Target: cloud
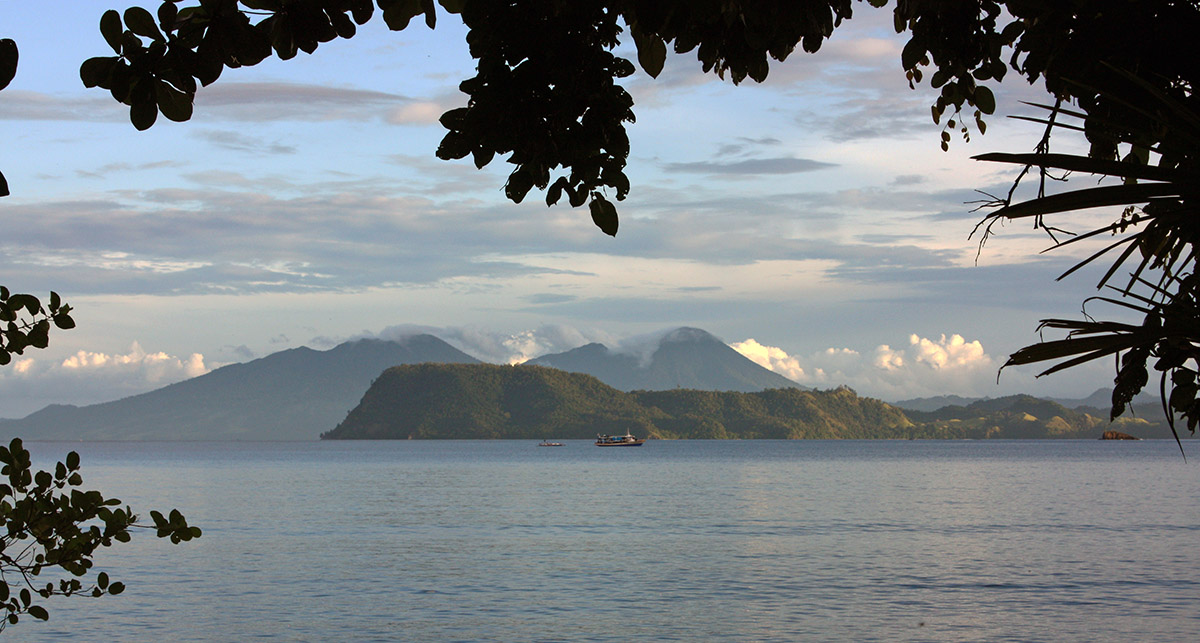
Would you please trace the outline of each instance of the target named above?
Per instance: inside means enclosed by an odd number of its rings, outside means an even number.
[[[244,122],[313,121],[352,121],[385,120],[389,111],[398,104],[410,100],[403,95],[377,91],[289,82],[222,82],[198,90],[196,97],[196,110],[208,118]]]
[[[535,293],[525,297],[524,299],[534,305],[543,304],[559,304],[574,301],[579,298],[577,296],[557,293]]]
[[[662,168],[669,172],[678,172],[723,175],[775,175],[808,172],[837,166],[835,164],[800,158],[781,157],[777,158],[752,159],[730,162],[701,162],[667,163]]]
[[[213,368],[200,353],[178,356],[159,351],[148,352],[135,340],[127,352],[120,353],[80,350],[68,356],[52,359],[39,354],[16,360],[10,368],[0,369],[0,405],[5,417],[21,417],[52,403],[84,405],[110,401],[142,393],[207,373]]]
[[[66,372],[75,373],[88,377],[102,376],[106,373],[132,376],[150,384],[156,384],[190,378],[205,374],[209,369],[205,366],[203,355],[194,353],[185,358],[175,357],[162,352],[146,353],[138,342],[134,342],[127,354],[111,354],[80,350],[63,360],[58,366]]]
[[[437,124],[442,114],[454,108],[463,106],[464,95],[456,91],[451,93],[443,93],[430,100],[411,100],[390,110],[384,119],[389,123],[397,125],[428,125]]]
[[[427,333],[436,336],[466,353],[485,362],[509,364],[521,363],[542,355],[563,352],[593,342],[600,342],[612,346],[616,340],[609,333],[594,329],[581,329],[573,326],[549,324],[532,329],[513,332],[508,332],[471,325],[442,327],[408,324],[387,327],[376,335],[367,335],[395,341],[417,334]]]
[[[286,121],[350,121],[389,120],[389,115],[398,105],[412,100],[403,95],[377,91],[292,82],[241,82],[223,80],[210,86],[200,88],[195,96],[196,112],[206,119],[259,123]],[[128,107],[115,102],[108,93],[94,90],[61,96],[31,91],[13,90],[5,92],[4,102],[0,102],[0,120],[73,121],[128,121]]]
[[[928,179],[924,175],[914,174],[902,174],[894,177],[890,185],[901,186],[906,186],[924,183]]]
[[[847,385],[865,395],[890,400],[950,394],[974,396],[993,387],[999,363],[986,353],[980,341],[968,341],[960,334],[940,335],[936,340],[912,334],[908,339],[908,347],[896,348],[882,343],[866,354],[850,348],[830,348],[805,356],[790,355],[783,349],[762,344],[752,338],[730,344],[732,348],[758,364],[805,385],[823,388]]]
[[[82,178],[104,179],[111,175],[129,172],[167,168],[178,168],[186,166],[188,162],[180,161],[165,160],[163,161],[146,162],[135,165],[125,162],[114,162],[105,164],[92,170],[78,169],[74,171],[76,176]]]
[[[117,102],[106,92],[73,95],[70,99],[38,92],[10,89],[4,92],[4,100],[0,102],[0,120],[115,122],[128,120],[128,107]]]
[[[936,342],[912,333],[909,339],[914,357],[918,363],[923,363],[936,370],[971,368],[980,363],[991,365],[991,360],[984,351],[979,341],[968,342],[960,335],[954,334],[947,338],[944,334]]]
[[[789,355],[782,349],[776,347],[764,346],[752,338],[731,344],[730,346],[746,357],[763,367],[773,371],[795,381],[807,379],[805,372],[798,359]]]
[[[736,137],[736,142],[723,144],[719,146],[717,154],[722,157],[743,154],[755,148],[781,146],[783,141],[774,137],[761,137],[757,138],[743,137]]]
[[[278,154],[293,154],[297,152],[297,148],[291,145],[287,145],[277,142],[268,143],[256,137],[249,136],[240,132],[227,130],[203,130],[196,133],[197,137],[203,139],[216,146],[226,149],[243,152]]]

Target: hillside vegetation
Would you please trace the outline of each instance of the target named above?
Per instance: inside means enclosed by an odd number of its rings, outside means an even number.
[[[950,407],[927,413],[903,410],[874,399],[862,398],[849,388],[819,391],[790,388],[747,393],[688,390],[621,392],[591,376],[532,365],[506,366],[483,364],[420,364],[392,367],[383,372],[341,424],[321,436],[325,439],[493,439],[590,438],[599,433],[625,433],[660,439],[734,439],[1095,438],[1110,428],[1150,438],[1136,420],[1111,425],[1106,419],[1027,396],[1011,396],[976,405]]]

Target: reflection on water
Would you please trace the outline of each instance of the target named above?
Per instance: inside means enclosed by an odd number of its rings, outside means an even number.
[[[82,453],[86,482],[141,509],[178,507],[206,532],[201,540],[174,547],[145,535],[103,557],[98,564],[130,587],[119,598],[53,601],[49,623],[23,623],[7,632],[13,640],[99,639],[146,640],[495,640],[499,641],[1090,640],[1188,640],[1197,629],[1200,510],[1197,467],[1183,462],[1173,442],[652,442],[640,449],[597,449],[580,440],[558,449],[537,449],[534,442],[29,444],[42,464],[74,447]]]

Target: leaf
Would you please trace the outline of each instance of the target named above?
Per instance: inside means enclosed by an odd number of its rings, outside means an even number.
[[[433,0],[421,0],[422,7],[425,17],[425,21],[429,29],[435,28],[436,22],[436,18],[435,5]]]
[[[36,348],[43,349],[47,347],[49,342],[49,322],[43,319],[37,322],[29,333],[28,337],[31,345]]]
[[[974,105],[982,112],[989,115],[994,113],[996,108],[996,104],[994,95],[990,89],[985,86],[977,86],[974,91]]]
[[[618,216],[614,205],[598,193],[593,193],[589,207],[594,224],[601,229],[604,233],[615,237],[618,230]]]
[[[477,148],[472,151],[473,160],[477,169],[481,169],[490,163],[494,156],[494,151],[489,149]]]
[[[104,12],[100,20],[100,31],[105,40],[117,55],[121,53],[121,41],[123,33],[122,23],[120,14],[116,11],[111,9]]]
[[[184,122],[190,119],[193,113],[193,104],[191,96],[176,89],[163,80],[158,80],[155,84],[155,95],[157,107],[165,117],[176,122]]]
[[[158,109],[156,102],[150,101],[151,102],[137,101],[130,108],[130,120],[137,130],[144,131],[151,127],[157,119]]]
[[[657,78],[665,65],[666,47],[662,38],[654,34],[648,34],[638,29],[633,29],[633,36],[637,50],[639,63],[645,72],[653,78]]]
[[[30,616],[43,621],[47,621],[49,617],[47,610],[43,607],[38,605],[32,605],[27,610]]]
[[[362,25],[369,21],[373,14],[374,8],[373,0],[358,0],[351,9],[353,18],[358,25]]]
[[[2,172],[0,172],[0,197],[9,196],[10,192],[9,187],[7,181]]]
[[[17,70],[19,54],[15,41],[6,38],[0,40],[0,90],[6,88],[15,76]]]
[[[1098,352],[1114,352],[1128,348],[1140,343],[1141,339],[1130,335],[1109,335],[1096,337],[1065,339],[1037,343],[1020,349],[1011,355],[1004,366],[1023,365],[1077,355]]]
[[[926,52],[925,46],[914,37],[908,41],[902,50],[901,59],[902,65],[904,69],[909,70],[914,69]]]
[[[546,192],[546,203],[548,207],[553,205],[559,201],[563,191],[569,184],[567,177],[562,176],[549,186]]]
[[[42,309],[41,303],[38,298],[32,295],[19,293],[11,295],[8,301],[9,306],[15,311],[19,311],[19,309],[24,308],[32,315],[36,315],[40,313]]]
[[[129,29],[136,34],[158,42],[166,40],[158,27],[153,16],[147,10],[141,7],[135,6],[127,9],[124,14],[124,20]]]
[[[1151,183],[1151,184],[1117,185],[1071,191],[1039,198],[1005,207],[991,213],[990,217],[1003,217],[1013,219],[1106,206],[1123,205],[1134,205],[1144,203],[1155,197],[1179,196],[1181,191],[1180,186],[1164,183]]]
[[[1085,172],[1097,175],[1131,177],[1145,180],[1182,182],[1187,181],[1195,181],[1199,178],[1195,174],[1176,169],[1117,161],[1099,159],[1083,156],[1067,154],[1048,154],[1026,153],[1022,154],[1002,153],[988,153],[972,157],[974,160],[1025,165],[1078,172]]]
[[[413,17],[424,12],[423,0],[392,0],[388,3],[380,2],[383,13],[384,22],[390,30],[400,31],[405,29]]]
[[[157,11],[157,15],[159,22],[163,29],[170,31],[175,26],[178,15],[178,9],[174,2],[166,1],[161,4]]]
[[[512,172],[505,186],[505,193],[508,198],[515,203],[520,203],[533,186],[533,179],[529,171],[523,166]]]

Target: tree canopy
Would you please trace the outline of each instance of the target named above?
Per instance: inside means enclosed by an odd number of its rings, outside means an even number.
[[[53,471],[33,471],[30,455],[20,439],[13,439],[7,447],[0,446],[0,472],[3,482],[0,486],[0,631],[10,624],[17,624],[24,613],[41,620],[49,619],[47,608],[35,602],[37,597],[68,596],[98,597],[123,593],[124,584],[110,579],[106,572],[99,572],[86,583],[80,580],[93,572],[95,553],[103,548],[130,541],[132,531],[139,528],[155,530],[157,536],[178,543],[201,537],[201,529],[189,525],[181,513],[172,509],[166,517],[158,511],[150,512],[154,525],[139,524],[137,515],[127,506],[122,509],[120,500],[106,497],[99,491],[81,489],[80,456],[73,451],[55,465]],[[51,573],[60,571],[70,575],[43,583]]]

